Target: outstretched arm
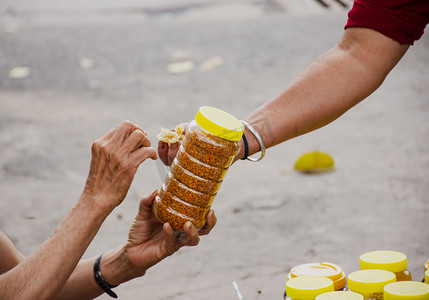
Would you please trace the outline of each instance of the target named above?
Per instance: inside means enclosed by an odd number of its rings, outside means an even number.
[[[181,235],[177,235],[168,223],[163,224],[158,221],[153,213],[152,208],[156,192],[146,196],[141,200],[138,213],[129,232],[128,239],[126,244],[103,254],[100,266],[101,273],[107,282],[112,285],[118,285],[125,282],[143,275],[148,269],[162,260],[166,257],[171,255],[184,246],[194,246],[198,244],[201,235],[206,235],[212,230],[216,223],[216,217],[213,210],[208,213],[206,225],[199,231],[189,222],[185,224],[183,230],[185,234]],[[92,299],[103,293],[93,278],[93,265],[96,258],[94,257],[89,259],[81,261],[62,291],[56,299],[59,300],[68,300],[77,299],[81,300]]]
[[[288,85],[283,93],[273,100],[268,102],[252,113],[246,120],[256,128],[261,135],[267,148],[271,147],[290,139],[317,129],[335,120],[352,107],[364,99],[377,89],[408,49],[409,45],[402,45],[378,32],[370,29],[362,28],[349,28],[344,33],[338,44],[317,59],[311,64],[294,80]],[[249,143],[249,155],[259,151],[259,145],[250,132],[246,132],[246,136]],[[243,146],[241,152],[237,158],[244,156]]]
[[[347,29],[336,46],[329,50],[314,61],[298,76],[288,85],[282,94],[272,100],[267,102],[245,119],[249,123],[256,129],[263,139],[266,149],[293,138],[324,126],[338,118],[348,110],[374,92],[382,83],[388,74],[400,60],[410,45],[403,45],[376,31],[369,29],[356,27]],[[171,164],[178,149],[178,143],[169,145],[161,141],[158,145],[158,152],[161,160],[167,165]],[[249,147],[249,156],[261,150],[259,144],[247,128],[245,132]],[[243,139],[241,142],[240,152],[234,160],[244,157]]]
[[[130,122],[123,122],[93,144],[91,166],[87,182],[84,191],[75,205],[56,229],[38,250],[25,259],[12,250],[8,250],[11,260],[12,269],[0,275],[0,294],[3,299],[50,299],[56,296],[63,287],[78,263],[78,262],[104,220],[113,209],[122,202],[126,195],[139,165],[148,157],[156,159],[156,152],[153,148],[149,148],[150,142],[145,133],[138,127]],[[2,247],[10,248],[6,239],[2,237]],[[0,265],[6,269],[11,266],[4,263]]]

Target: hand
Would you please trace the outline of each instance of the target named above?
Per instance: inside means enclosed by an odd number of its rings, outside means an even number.
[[[158,146],[158,154],[160,159],[166,166],[170,166],[172,163],[179,149],[181,144],[180,142],[174,143],[167,143],[163,141],[159,141]],[[175,127],[179,127],[183,128],[183,130],[181,134],[184,136],[186,134],[186,130],[188,123],[182,123],[178,125]]]
[[[138,126],[128,121],[124,121],[119,125],[114,128],[105,135],[94,142],[92,146],[92,156],[90,170],[83,194],[93,198],[97,201],[98,205],[112,209],[123,201],[127,194],[135,174],[140,164],[148,158],[157,159],[156,150],[150,147],[150,141],[147,137],[145,132]]]
[[[180,147],[180,142],[175,143],[171,144],[161,141],[159,141],[158,144],[158,154],[161,161],[167,166],[171,166],[172,163]]]
[[[198,231],[194,225],[188,221],[183,228],[184,233],[178,234],[175,232],[169,223],[162,224],[153,213],[153,202],[158,191],[154,191],[151,195],[145,197],[141,200],[139,210],[134,222],[130,230],[127,243],[124,247],[124,251],[131,269],[134,270],[134,277],[144,275],[147,269],[174,253],[184,246],[194,246],[198,244],[200,239],[199,235],[207,235],[213,228],[217,221],[216,217],[213,210],[208,213],[206,225]]]

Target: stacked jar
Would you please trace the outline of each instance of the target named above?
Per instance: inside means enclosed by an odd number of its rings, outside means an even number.
[[[388,284],[396,281],[396,277],[394,273],[389,271],[372,269],[366,270],[361,270],[353,272],[348,275],[348,288],[352,291],[361,294],[365,300],[383,300],[383,295],[384,287]]]
[[[384,300],[429,300],[429,285],[421,282],[411,281],[401,281],[403,282],[398,282],[387,284],[384,288]]]
[[[341,267],[333,263],[327,262],[323,262],[321,263],[310,263],[298,265],[292,268],[291,269],[287,277],[288,280],[296,277],[309,276],[320,276],[328,278],[332,280],[334,285],[334,290],[339,291],[344,289],[346,284],[346,276]]]
[[[396,251],[371,251],[365,253],[360,256],[360,267],[362,270],[371,269],[377,269],[389,271],[395,273],[396,277],[396,281],[409,281],[413,279],[410,273],[407,269],[407,256],[403,253]]]
[[[330,292],[324,293],[318,296],[317,296],[315,300],[364,300],[363,296],[357,293],[349,291],[333,291],[335,292]]]
[[[300,277],[297,277],[290,279],[286,282],[286,290],[287,296],[283,299],[288,300],[315,300],[318,295],[329,292],[334,291],[334,286],[332,280],[328,278],[320,276],[304,276]]]
[[[159,193],[154,202],[154,213],[162,223],[168,222],[175,230],[180,231],[187,221],[191,221],[198,229],[204,226],[207,214],[228,169],[239,150],[239,143],[244,131],[244,126],[238,119],[222,110],[208,106],[203,106],[198,111],[195,118],[188,126],[182,143],[171,166],[170,170]]]

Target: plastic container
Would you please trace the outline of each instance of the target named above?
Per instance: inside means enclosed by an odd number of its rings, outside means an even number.
[[[315,300],[364,300],[363,296],[357,293],[349,291],[336,291],[332,292],[328,292],[317,296]]]
[[[383,292],[384,286],[388,284],[396,281],[396,277],[394,273],[389,271],[383,270],[370,269],[368,270],[361,270],[353,272],[348,275],[348,286],[349,290],[361,294],[365,300],[379,300],[383,299]]]
[[[344,289],[346,284],[346,277],[344,272],[343,272],[341,267],[335,264],[328,262],[323,262],[321,263],[311,263],[303,264],[296,266],[292,268],[287,276],[288,280],[292,278],[304,276],[322,276],[328,278],[332,280],[334,284],[334,290],[338,291]]]
[[[398,282],[387,284],[384,288],[384,300],[429,300],[429,285],[421,282],[411,281],[401,281],[403,282]]]
[[[328,278],[320,276],[304,276],[300,277],[296,277],[291,279],[286,282],[286,291],[287,295],[284,299],[291,300],[313,300],[319,295],[328,292],[334,291],[334,286],[332,280]]]
[[[412,280],[411,274],[407,269],[407,256],[403,253],[396,251],[372,251],[362,254],[360,257],[360,267],[362,270],[371,269],[377,269],[389,271],[395,273],[396,277],[396,281],[408,281]]]
[[[159,193],[154,202],[154,213],[162,223],[169,222],[174,229],[178,231],[183,230],[183,225],[190,220],[198,229],[204,226],[207,214],[226,173],[234,158],[239,150],[239,142],[244,131],[244,126],[238,119],[226,112],[210,106],[204,106],[199,109],[194,120],[189,123],[183,140]]]

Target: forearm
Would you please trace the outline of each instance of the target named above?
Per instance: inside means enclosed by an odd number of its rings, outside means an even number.
[[[81,260],[60,292],[56,298],[58,300],[64,300],[81,299],[79,300],[93,299],[102,294],[103,293],[102,289],[98,286],[93,277],[93,265],[96,257],[94,257],[89,259]]]
[[[82,196],[77,203],[64,219],[51,236],[44,242],[40,248],[8,272],[0,276],[0,292],[5,299],[50,299],[55,296],[62,288],[68,279],[86,249],[110,211],[96,206],[93,201]]]
[[[8,237],[0,231],[0,251],[1,255],[0,264],[0,274],[2,274],[10,270],[23,261],[25,258],[15,247]]]
[[[92,258],[81,260],[63,288],[56,298],[58,300],[70,300],[77,299],[81,300],[92,299],[104,293],[102,289],[97,284],[93,276],[93,267],[96,257],[92,257]],[[132,273],[129,264],[128,258],[122,247],[118,247],[103,254],[100,264],[100,270],[106,282],[112,285],[118,285],[137,277],[136,273]]]
[[[346,31],[339,44],[314,61],[303,73],[290,83],[281,95],[259,108],[245,120],[251,124],[259,131],[267,148],[319,128],[333,121],[369,95],[379,87],[387,75],[407,50],[408,46],[399,44],[375,31],[359,28],[353,28]],[[260,151],[259,146],[249,133],[245,136],[250,136],[249,149],[250,154]]]

